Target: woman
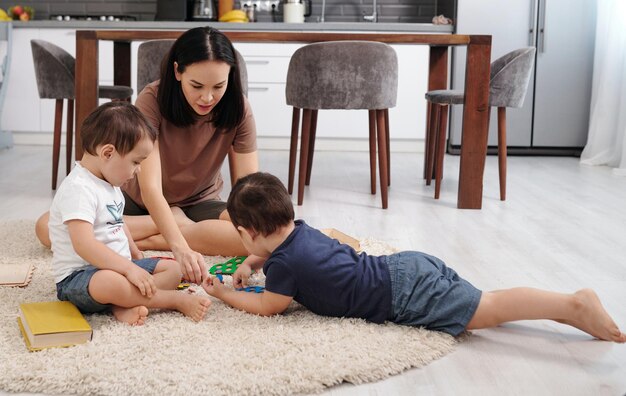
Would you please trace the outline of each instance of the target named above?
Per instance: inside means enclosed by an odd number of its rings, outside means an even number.
[[[223,186],[220,170],[227,154],[231,152],[235,179],[258,170],[258,158],[256,148],[256,129],[249,103],[243,94],[235,50],[226,36],[212,27],[199,27],[187,31],[176,40],[162,66],[161,79],[150,84],[138,95],[136,105],[149,121],[160,132],[154,150],[141,165],[141,173],[123,187],[126,199],[125,220],[140,250],[171,250],[180,264],[184,277],[197,283],[207,274],[202,254],[247,255],[236,230],[229,221],[225,202],[220,200],[219,194]],[[38,235],[44,244],[47,235],[47,215],[38,220]]]

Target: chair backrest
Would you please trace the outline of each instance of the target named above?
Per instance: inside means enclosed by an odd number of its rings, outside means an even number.
[[[49,42],[42,40],[31,40],[31,46],[34,62],[35,72],[39,94],[40,98],[65,99],[74,99],[74,84],[75,60],[73,56],[63,49]]]
[[[518,49],[508,53],[497,59],[491,65],[490,88],[490,105],[497,107],[508,107],[517,108],[522,107],[529,83],[535,56],[535,47],[527,47]]]
[[[140,93],[146,85],[160,78],[162,65],[171,48],[175,41],[172,39],[163,39],[161,40],[152,40],[141,43],[138,48],[137,75],[137,92]],[[244,60],[241,54],[235,49],[235,53],[240,72],[241,84],[244,95],[247,96],[248,88],[247,68]]]
[[[377,42],[359,41],[332,41],[306,45],[298,49],[291,58],[288,69],[286,89],[286,101],[288,105],[305,109],[387,109],[395,106],[397,97],[398,75],[398,65],[396,51],[387,44]]]

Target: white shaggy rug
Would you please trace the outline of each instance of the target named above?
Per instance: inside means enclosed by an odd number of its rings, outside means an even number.
[[[19,262],[32,261],[36,266],[32,282],[25,288],[0,287],[0,392],[39,392],[49,394],[113,395],[126,394],[158,395],[167,394],[203,395],[234,394],[272,394],[315,393],[342,382],[361,383],[379,380],[413,367],[421,367],[451,351],[456,340],[445,334],[391,324],[377,325],[360,320],[319,317],[294,303],[287,314],[269,318],[259,317],[234,310],[215,299],[204,321],[195,323],[176,312],[152,312],[144,326],[133,327],[118,323],[109,315],[90,315],[86,317],[94,331],[93,341],[76,347],[48,349],[40,352],[28,352],[16,323],[19,303],[56,300],[55,289],[50,269],[50,252],[39,245],[34,236],[34,224],[30,221],[0,222],[0,265],[14,265]],[[393,248],[371,240],[363,240],[362,247],[367,251],[376,254],[391,253]],[[208,264],[224,261],[224,257],[206,257]],[[255,280],[262,283],[260,276]]]

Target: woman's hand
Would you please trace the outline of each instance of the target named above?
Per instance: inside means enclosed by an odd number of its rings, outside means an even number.
[[[181,249],[173,252],[176,261],[180,264],[180,268],[183,275],[183,278],[197,284],[201,284],[203,279],[207,278],[207,274],[206,265],[203,256],[199,253],[189,248]]]
[[[245,262],[238,266],[236,272],[232,275],[233,281],[233,287],[238,288],[247,287],[249,278],[251,276],[252,272],[250,265]]]
[[[151,298],[157,290],[153,277],[151,274],[142,268],[132,264],[124,275],[128,280],[132,284],[138,288],[142,295]]]
[[[206,293],[214,297],[222,299],[221,298],[222,293],[227,290],[223,283],[219,281],[218,277],[213,277],[207,276],[202,283],[202,287]]]

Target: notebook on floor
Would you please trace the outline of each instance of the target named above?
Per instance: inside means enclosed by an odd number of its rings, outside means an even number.
[[[70,302],[63,301],[26,303],[20,304],[19,311],[18,324],[23,335],[27,348],[32,351],[53,347],[65,347],[88,342],[92,337],[92,329],[76,306]]]

